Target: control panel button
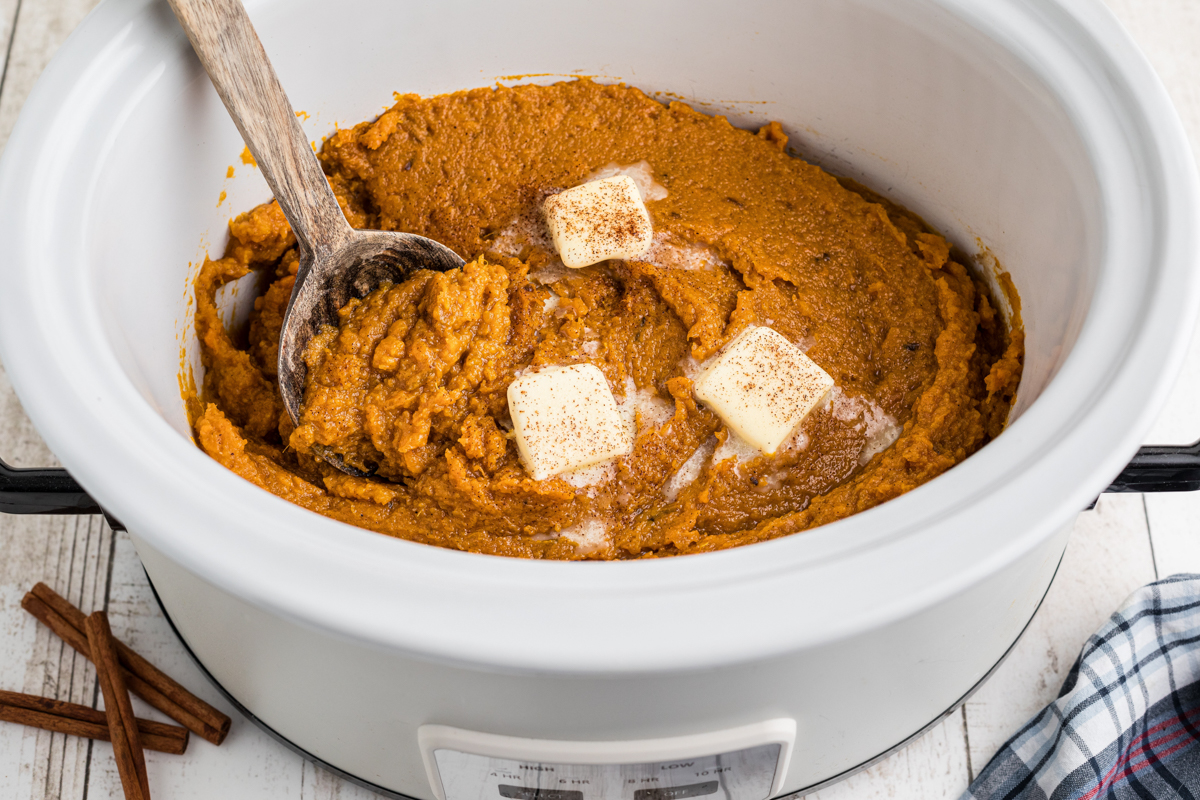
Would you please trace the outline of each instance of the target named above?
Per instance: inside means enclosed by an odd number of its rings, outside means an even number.
[[[549,789],[521,786],[514,786],[506,784],[500,784],[498,788],[500,796],[514,800],[584,800],[583,792],[565,790]]]
[[[720,785],[716,780],[706,782],[681,786],[647,789],[639,789],[634,792],[634,800],[680,800],[717,793]]]

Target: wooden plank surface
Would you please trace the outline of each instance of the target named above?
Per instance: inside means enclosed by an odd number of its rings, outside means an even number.
[[[43,580],[87,612],[105,605],[113,541],[111,530],[97,517],[0,518],[0,687],[94,706],[97,696],[95,674],[88,662],[32,620],[19,607],[20,596],[37,580]],[[0,86],[0,147],[6,141],[26,96],[59,45],[93,6],[95,0],[3,0],[0,4],[0,39],[6,55]],[[0,798],[86,798],[93,744],[86,740],[4,724],[0,728]],[[21,410],[0,367],[0,455],[16,466],[50,465],[56,463]]]
[[[289,752],[228,708],[190,662],[156,607],[130,540],[93,517],[0,518],[0,687],[94,705],[100,704],[92,667],[19,609],[20,596],[37,580],[44,580],[86,611],[107,607],[115,632],[184,684],[235,717],[233,732],[220,749],[194,737],[186,756],[147,753],[150,780],[156,798],[260,798],[296,800],[364,800],[375,795],[339,779]],[[1082,643],[1131,590],[1159,575],[1200,570],[1199,494],[1104,497],[1095,511],[1080,515],[1057,579],[1028,632],[990,681],[965,705],[914,743],[865,771],[810,796],[822,800],[955,798],[1006,738],[1038,708],[1053,698]],[[109,746],[0,723],[0,797],[19,800],[120,798],[120,787]],[[1179,109],[1195,149],[1200,139],[1200,7],[1196,0],[1106,0],[1144,49]],[[95,0],[0,0],[0,57],[5,59],[0,86],[0,147],[4,143],[29,90],[56,49],[92,7]],[[1200,338],[1196,337],[1183,375],[1149,440],[1174,443],[1200,439]],[[55,463],[22,412],[0,367],[0,456],[21,467]],[[135,699],[136,713],[154,720],[164,717]]]

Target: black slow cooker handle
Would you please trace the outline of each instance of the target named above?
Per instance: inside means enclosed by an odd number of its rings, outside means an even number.
[[[12,514],[96,514],[104,512],[66,470],[53,468],[13,468],[0,459],[0,512]]]
[[[1200,440],[1190,445],[1180,446],[1143,446],[1107,489],[1107,492],[1179,492],[1200,490]]]

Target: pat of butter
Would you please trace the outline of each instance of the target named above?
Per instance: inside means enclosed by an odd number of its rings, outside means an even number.
[[[635,182],[626,174],[587,182],[545,199],[543,207],[549,232],[562,261],[568,268],[580,268],[609,259],[632,259],[644,255],[651,245],[653,232],[650,219]]]
[[[629,453],[633,444],[608,384],[600,369],[590,363],[551,368],[521,376],[509,385],[507,396],[518,447],[524,464],[536,481],[571,470],[595,464]]]
[[[833,379],[797,347],[776,331],[767,327],[753,327],[737,336],[725,349],[694,381],[695,395],[716,413],[736,435],[768,454],[773,454],[834,385]]]

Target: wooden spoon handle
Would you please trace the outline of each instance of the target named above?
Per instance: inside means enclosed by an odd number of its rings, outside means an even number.
[[[314,259],[325,255],[352,234],[291,105],[240,0],[168,0],[214,86],[256,160],[302,248]]]

